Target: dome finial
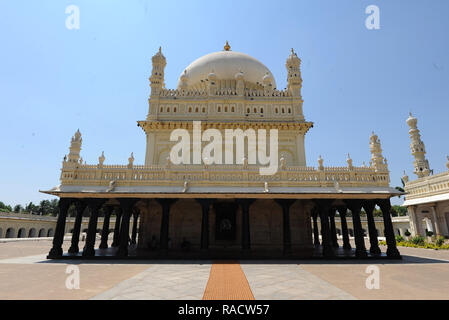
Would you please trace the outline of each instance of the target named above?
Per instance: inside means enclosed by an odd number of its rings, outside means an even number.
[[[228,40],[226,40],[226,45],[225,43],[224,50],[226,51],[230,51],[230,47],[231,48],[228,42]]]

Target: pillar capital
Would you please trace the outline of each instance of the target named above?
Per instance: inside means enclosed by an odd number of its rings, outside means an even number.
[[[296,199],[275,199],[275,202],[282,206],[286,206],[290,207],[292,205],[296,202]]]
[[[360,212],[361,209],[363,205],[363,200],[357,199],[348,199],[350,200],[345,200],[345,202],[349,210],[353,211]]]

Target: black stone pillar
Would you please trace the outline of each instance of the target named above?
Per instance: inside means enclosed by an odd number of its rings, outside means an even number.
[[[290,216],[290,209],[291,205],[296,201],[293,199],[280,199],[275,201],[280,205],[281,205],[283,213],[283,249],[284,255],[292,254],[291,253],[291,237]]]
[[[85,244],[82,255],[86,257],[95,256],[95,243],[97,231],[98,212],[105,201],[104,199],[87,199],[86,202],[90,212],[90,217],[88,226],[88,230]]]
[[[336,229],[335,220],[335,208],[331,208],[329,213],[330,227],[331,238],[332,244],[334,248],[338,248],[339,247],[338,242]]]
[[[76,214],[73,232],[72,235],[71,245],[68,251],[69,253],[74,254],[78,253],[79,251],[79,240],[82,222],[82,219],[84,211],[86,207],[85,201],[77,200],[75,202]]]
[[[140,214],[138,209],[136,208],[135,207],[133,214],[133,226],[132,231],[131,244],[135,244],[137,243],[136,239],[137,237],[137,231],[138,219]]]
[[[320,199],[315,201],[316,205],[320,218],[321,225],[323,256],[326,257],[331,257],[335,256],[335,253],[332,244],[329,225],[329,213],[333,200],[324,199]]]
[[[343,206],[341,206],[337,208],[337,209],[340,215],[342,232],[343,242],[343,247],[345,250],[349,250],[352,248],[350,244],[348,231],[346,217],[347,207]]]
[[[242,211],[242,225],[241,244],[242,248],[244,251],[248,251],[251,249],[250,236],[250,223],[249,210],[251,203],[255,200],[251,199],[239,199],[238,202],[240,204]]]
[[[312,215],[313,223],[314,244],[316,246],[320,246],[319,234],[318,225],[318,221],[317,223],[318,218],[318,214],[316,209],[313,209]]]
[[[104,209],[105,214],[104,217],[102,232],[101,238],[101,242],[99,248],[102,249],[107,249],[108,247],[108,239],[109,233],[110,217],[112,213],[113,209],[113,207],[111,206],[106,206]]]
[[[209,246],[209,219],[210,205],[214,202],[210,199],[195,199],[201,204],[202,209],[202,213],[201,234],[201,247],[200,245],[201,250],[207,250]]]
[[[130,219],[133,212],[133,208],[135,204],[138,200],[131,198],[120,198],[118,200],[120,204],[122,211],[122,218],[120,226],[119,240],[118,249],[115,255],[119,257],[124,257],[128,256],[128,247],[130,238],[129,235],[129,231]]]
[[[367,257],[367,254],[365,246],[363,232],[360,217],[360,213],[362,206],[362,201],[358,200],[349,200],[345,202],[350,210],[351,210],[354,230],[354,234],[356,247],[356,257],[362,258]]]
[[[72,202],[72,199],[64,198],[60,198],[59,203],[59,213],[55,230],[53,241],[53,245],[49,253],[48,257],[59,257],[63,255],[62,247],[65,231],[66,218],[69,206]]]
[[[375,224],[373,213],[375,206],[375,202],[371,201],[366,201],[363,203],[363,207],[367,215],[368,229],[369,233],[370,245],[370,253],[373,255],[380,255],[381,251],[378,244],[378,236]]]
[[[162,207],[161,231],[160,234],[160,249],[165,251],[168,250],[169,234],[169,224],[170,208],[172,204],[177,200],[175,199],[159,199],[158,201]]]
[[[393,257],[399,258],[401,257],[396,245],[396,242],[390,213],[391,205],[389,199],[383,199],[377,201],[377,203],[381,209],[383,215],[385,234],[387,245],[388,246],[387,251],[387,257]]]
[[[116,207],[115,210],[116,217],[114,229],[113,240],[111,247],[116,247],[119,245],[120,233],[120,229],[122,213],[122,209],[120,207]]]

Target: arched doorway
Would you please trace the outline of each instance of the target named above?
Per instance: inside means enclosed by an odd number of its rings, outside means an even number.
[[[45,237],[45,229],[43,228],[39,230],[38,238],[39,237]]]
[[[25,228],[20,228],[17,235],[17,238],[25,238],[26,236],[26,232]]]
[[[5,238],[14,238],[15,236],[15,232],[14,228],[8,228],[5,234]]]
[[[51,237],[55,234],[54,233],[53,229],[49,229],[47,233],[47,237]]]
[[[3,235],[3,231],[1,227],[0,229],[0,237],[1,239]]]
[[[36,237],[36,230],[35,228],[31,228],[28,233],[28,238],[31,238]]]

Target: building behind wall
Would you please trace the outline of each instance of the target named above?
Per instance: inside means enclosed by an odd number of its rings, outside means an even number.
[[[429,231],[438,236],[449,236],[449,157],[447,157],[447,171],[436,174],[429,167],[429,163],[425,156],[426,152],[424,143],[421,139],[420,133],[417,124],[417,120],[411,113],[407,121],[409,128],[409,133],[411,142],[410,146],[412,154],[414,158],[414,173],[418,178],[411,181],[404,171],[403,181],[405,182],[406,200],[403,205],[407,207],[408,213],[410,217],[410,224],[412,231],[412,235],[419,235],[426,236]]]

